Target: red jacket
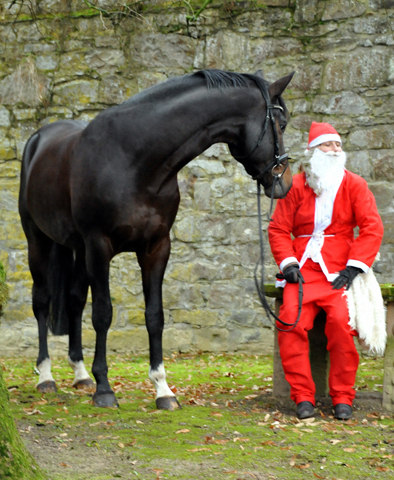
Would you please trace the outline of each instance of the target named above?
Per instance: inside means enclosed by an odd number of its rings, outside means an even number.
[[[383,225],[377,209],[374,197],[366,181],[357,175],[346,170],[344,177],[336,196],[334,204],[331,224],[326,228],[325,235],[335,235],[331,237],[325,237],[321,253],[330,274],[345,268],[348,260],[356,260],[362,262],[370,267],[374,261],[380,247],[383,235]],[[268,234],[272,252],[275,260],[278,265],[285,259],[289,257],[295,257],[300,261],[310,237],[300,237],[300,235],[311,235],[314,229],[315,200],[316,196],[312,189],[306,184],[306,178],[304,173],[293,176],[293,185],[285,199],[278,200],[273,219],[268,228]],[[353,229],[359,226],[359,234],[355,240]]]

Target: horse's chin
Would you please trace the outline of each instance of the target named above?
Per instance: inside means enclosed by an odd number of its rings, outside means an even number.
[[[281,179],[276,183],[273,198],[276,199],[281,199],[285,198],[287,194],[290,190],[292,185],[292,181],[288,184],[283,182],[283,179]],[[267,197],[271,198],[272,196],[272,186],[274,185],[272,185],[268,187],[264,186],[264,192]]]

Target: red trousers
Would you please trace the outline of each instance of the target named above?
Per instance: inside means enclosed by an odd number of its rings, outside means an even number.
[[[343,295],[344,289],[334,290],[321,270],[320,265],[309,259],[300,270],[304,278],[302,311],[300,319],[297,325],[293,330],[286,332],[278,332],[279,347],[285,376],[291,388],[291,397],[297,404],[302,401],[309,401],[315,405],[315,385],[312,377],[309,356],[309,349],[308,332],[313,326],[314,318],[322,308],[326,314],[326,322],[325,331],[328,342],[327,347],[330,357],[329,392],[334,406],[339,403],[351,405],[355,395],[354,384],[359,361],[358,353],[354,344],[354,336],[358,334],[348,326],[349,317],[346,299]],[[297,317],[298,307],[298,284],[288,284],[284,288],[283,304],[280,309],[280,319],[287,323],[294,323]],[[277,326],[286,330],[291,327],[284,327],[278,321]]]

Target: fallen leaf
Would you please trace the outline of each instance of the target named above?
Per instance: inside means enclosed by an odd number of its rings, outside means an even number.
[[[209,448],[204,447],[200,448],[188,449],[187,451],[191,452],[206,451],[211,451],[211,449]]]
[[[125,446],[123,443],[119,442],[118,445],[119,447],[123,449]]]
[[[325,479],[326,477],[321,476],[317,474],[314,472],[313,471],[313,475],[317,478],[321,479]]]
[[[389,471],[389,468],[387,467],[376,467],[376,470],[383,472],[385,472]]]
[[[355,448],[343,448],[344,451],[350,453],[351,453],[355,452]]]
[[[28,415],[34,415],[38,414],[43,415],[43,411],[42,413],[40,410],[33,408],[24,408],[23,411]]]
[[[330,443],[334,445],[338,445],[337,444],[342,442],[342,440],[332,439],[330,439]]]
[[[175,432],[177,434],[183,433],[187,433],[191,431],[188,429],[181,429]]]

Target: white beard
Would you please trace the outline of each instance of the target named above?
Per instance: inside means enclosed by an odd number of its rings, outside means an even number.
[[[337,185],[342,180],[346,162],[346,152],[324,152],[318,148],[315,148],[313,154],[302,162],[302,165],[305,172],[308,185],[311,187],[317,196],[321,196],[324,190],[327,190]]]

